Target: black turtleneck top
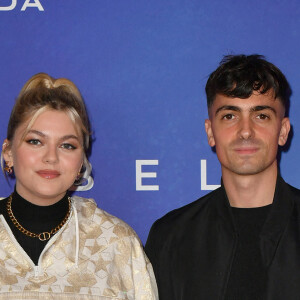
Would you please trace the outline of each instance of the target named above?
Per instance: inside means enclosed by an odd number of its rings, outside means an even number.
[[[14,216],[23,227],[29,231],[34,233],[49,232],[58,225],[60,224],[65,217],[69,209],[68,196],[67,194],[59,201],[52,205],[48,206],[39,206],[31,203],[20,196],[15,190],[13,194],[11,206]],[[40,241],[38,237],[32,238],[19,231],[12,222],[8,214],[6,204],[7,206],[8,197],[0,201],[0,214],[2,214],[12,231],[16,239],[20,245],[36,265],[38,264],[38,260],[40,255],[48,241]]]

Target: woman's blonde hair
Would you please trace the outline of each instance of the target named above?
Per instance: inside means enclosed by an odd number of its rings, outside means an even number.
[[[39,115],[46,110],[56,110],[66,112],[74,124],[76,129],[79,128],[82,136],[84,153],[84,167],[89,169],[89,164],[87,160],[87,155],[90,148],[90,124],[86,108],[81,94],[75,84],[71,81],[65,78],[60,78],[56,79],[45,73],[38,73],[30,78],[25,84],[17,98],[11,113],[7,130],[7,139],[11,143],[17,128],[24,122],[27,121],[31,118],[25,130],[22,138],[25,138],[26,135]]]

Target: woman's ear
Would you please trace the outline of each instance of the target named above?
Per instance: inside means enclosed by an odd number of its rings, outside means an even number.
[[[11,144],[8,139],[5,139],[2,145],[2,155],[6,165],[9,167],[13,167],[13,157],[11,149]]]

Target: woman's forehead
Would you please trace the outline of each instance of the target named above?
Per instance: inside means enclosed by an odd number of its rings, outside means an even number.
[[[71,113],[67,111],[62,111],[50,109],[48,109],[41,111],[35,111],[22,122],[17,128],[14,136],[17,138],[22,139],[30,132],[35,131],[39,131],[49,135],[61,136],[66,135],[75,135],[82,140],[82,134],[78,124],[76,124],[75,120],[71,117]]]

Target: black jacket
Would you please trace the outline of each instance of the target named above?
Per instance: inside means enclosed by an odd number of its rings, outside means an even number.
[[[195,300],[202,299],[206,300],[223,299],[225,294],[232,263],[238,240],[238,235],[228,200],[223,186],[190,204],[169,213],[154,223],[151,229],[145,248],[147,254],[153,266],[159,290],[160,300]],[[278,176],[273,204],[260,235],[260,249],[264,265],[267,270],[267,279],[265,285],[265,300],[289,300],[300,299],[300,191],[284,182],[282,178]]]

